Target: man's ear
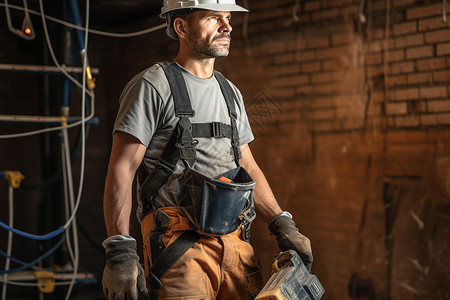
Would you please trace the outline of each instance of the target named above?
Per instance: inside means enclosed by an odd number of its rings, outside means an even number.
[[[178,36],[180,38],[184,38],[186,35],[187,24],[185,20],[181,18],[176,18],[173,23],[173,27],[175,32]]]

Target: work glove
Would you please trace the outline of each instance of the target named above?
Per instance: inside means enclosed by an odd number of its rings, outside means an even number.
[[[106,265],[104,269],[102,281],[104,295],[110,300],[137,300],[139,293],[147,295],[148,293],[146,288],[145,275],[144,271],[139,262],[139,257],[136,251],[136,240],[129,238],[131,239],[124,239],[112,240],[106,243],[105,247],[106,251]]]
[[[272,234],[276,236],[279,248],[283,251],[292,250],[296,251],[299,255],[309,272],[311,272],[311,267],[313,259],[310,240],[306,237],[300,233],[295,223],[292,219],[292,217],[288,212],[283,212],[273,218],[269,225],[269,230]]]

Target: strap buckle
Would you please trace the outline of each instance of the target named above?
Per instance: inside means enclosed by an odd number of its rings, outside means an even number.
[[[172,174],[174,169],[175,169],[175,165],[174,165],[167,161],[161,158],[158,161],[157,165],[156,163],[156,168],[158,168],[162,170],[168,174],[170,175]]]
[[[212,122],[212,137],[216,137],[215,138],[219,137],[223,137],[222,128],[222,123],[220,122]]]
[[[249,208],[244,211],[243,211],[242,215],[246,222],[251,223],[256,217],[256,212],[254,208],[252,207],[250,208]]]
[[[193,143],[186,145],[184,145],[180,143],[176,143],[176,145],[180,152],[180,158],[183,160],[196,160],[196,145],[198,144],[198,140],[193,140]]]

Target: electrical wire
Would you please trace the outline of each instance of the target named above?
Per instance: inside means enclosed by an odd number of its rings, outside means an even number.
[[[39,3],[45,38],[52,58],[55,64],[61,71],[65,75],[74,83],[82,89],[81,114],[81,120],[77,123],[81,124],[81,161],[80,180],[78,190],[77,198],[74,204],[73,181],[71,175],[70,156],[68,140],[67,128],[77,126],[78,124],[70,126],[65,125],[58,128],[50,128],[52,131],[62,129],[65,143],[64,158],[66,164],[68,191],[71,213],[70,218],[67,214],[67,220],[64,226],[46,235],[40,236],[23,232],[0,222],[0,226],[10,230],[10,233],[17,233],[24,236],[36,239],[47,239],[58,235],[66,230],[69,226],[73,225],[74,248],[74,252],[72,256],[73,266],[72,276],[66,296],[66,299],[69,299],[76,280],[78,270],[79,258],[78,236],[76,226],[75,216],[80,204],[81,197],[83,186],[85,167],[85,135],[86,121],[93,117],[94,113],[94,95],[92,91],[86,91],[86,80],[87,54],[83,58],[83,70],[82,83],[80,83],[63,69],[56,59],[49,36],[46,24],[42,0]],[[60,241],[48,252],[44,255],[30,263],[18,268],[10,270],[4,270],[5,274],[15,272],[26,269],[50,255],[54,251],[62,244],[66,237],[63,235]],[[87,49],[89,28],[89,0],[86,1],[85,47],[83,50],[87,53]],[[91,96],[91,114],[86,118],[86,95]],[[47,132],[47,130],[40,130],[34,132],[24,133],[16,135],[9,135],[9,137],[15,136],[20,137],[35,134],[42,132]],[[4,278],[6,283],[11,282]]]
[[[9,214],[9,226],[13,227],[14,219],[14,213],[13,192],[14,188],[10,183],[9,187],[8,198],[9,210],[8,208]],[[12,249],[13,235],[11,231],[8,232],[7,253],[5,253],[9,256],[11,256]],[[3,283],[2,296],[2,300],[6,300],[7,283]],[[6,258],[5,266],[5,270],[8,271],[10,266],[10,258]],[[3,277],[5,281],[7,281],[9,276],[5,273]]]
[[[443,22],[446,23],[447,23],[447,0],[443,0]]]
[[[62,156],[66,167],[64,167],[66,176],[64,186],[65,184],[66,204],[66,218],[68,219],[70,215],[70,211],[74,209],[74,193],[72,173],[70,158],[69,140],[68,136],[67,129],[62,130],[63,136],[63,150],[64,152]],[[79,252],[78,235],[77,224],[75,216],[71,224],[74,244],[72,251],[72,246],[70,242],[69,230],[66,231],[68,249],[72,260],[73,270],[73,275],[69,289],[68,295],[69,295],[75,281],[77,275],[79,263]]]
[[[88,29],[88,33],[103,36],[109,37],[124,38],[129,38],[147,34],[158,30],[166,28],[166,24],[165,23],[150,28],[134,32],[128,33],[118,33],[108,32],[92,29]],[[68,22],[62,20],[51,16],[45,15],[45,18],[56,23],[58,23],[67,27],[79,30],[86,31],[84,27]],[[24,8],[19,6],[11,5],[8,4],[7,6],[14,9],[19,10],[24,10]],[[40,16],[42,14],[33,10],[27,10],[32,14]],[[6,6],[6,5],[0,2],[0,6]]]
[[[88,117],[84,119],[84,115],[81,120],[77,122],[63,126],[59,126],[55,127],[38,130],[24,133],[0,135],[0,139],[11,138],[16,138],[23,137],[49,132],[75,127],[93,118],[94,116],[94,93],[85,89],[86,82],[80,83],[61,66],[58,61],[54,52],[51,41],[49,35],[45,18],[45,14],[42,0],[40,0],[39,5],[41,13],[40,14],[45,38],[48,48],[50,54],[55,65],[61,72],[63,74],[82,90],[82,97],[84,102],[86,93],[90,96],[91,100],[91,113]],[[86,70],[86,66],[84,66],[83,71],[85,74]],[[86,27],[85,29],[86,33],[87,31]],[[83,76],[85,78],[84,73]]]
[[[65,226],[66,229],[75,219],[75,215],[77,211],[81,201],[81,197],[83,188],[85,167],[85,154],[86,146],[85,133],[86,135],[85,128],[86,125],[85,120],[86,106],[85,108],[86,100],[86,80],[87,56],[89,30],[90,8],[90,1],[86,0],[86,9],[85,13],[86,17],[85,24],[85,34],[84,47],[85,55],[83,55],[83,59],[82,66],[83,64],[82,87],[81,116],[81,156],[80,177],[79,182],[77,199],[72,211],[72,215],[68,220]],[[76,277],[78,270],[78,261],[79,257],[77,247],[78,249],[78,243],[74,249],[76,249],[74,267],[72,279],[67,292],[66,296],[66,300],[69,300],[71,292],[75,283]],[[68,148],[66,148],[67,155],[66,160],[70,161],[70,157],[68,151],[67,153]],[[74,244],[79,242],[74,237]],[[42,0],[39,0],[41,8],[42,8]],[[41,9],[41,13],[43,14],[43,10]],[[45,24],[45,18],[43,18],[44,22]]]
[[[8,4],[8,0],[4,0],[4,4],[6,17],[9,30],[16,35],[27,40],[31,40],[35,38],[35,33],[29,14],[28,4],[26,0],[23,0],[23,4],[24,6],[22,10],[24,11],[25,15],[23,22],[22,30],[15,28],[14,27],[12,23],[9,8],[12,6]],[[30,31],[30,34],[26,33],[23,29],[26,25]]]
[[[300,4],[300,0],[296,0],[294,4],[293,10],[292,15],[293,13],[293,18],[295,22],[299,22],[300,20],[298,16],[298,11]]]
[[[56,230],[47,234],[41,235],[37,235],[28,233],[9,226],[2,222],[0,222],[0,227],[1,227],[12,232],[16,234],[30,239],[39,240],[48,240],[53,238],[59,235],[63,232],[65,231],[65,227],[63,226],[60,227]]]
[[[86,78],[87,56],[84,54],[82,83],[81,84],[77,81],[61,67],[54,53],[50,39],[44,16],[45,16],[42,0],[39,0],[44,34],[51,56],[56,66],[64,73],[74,80],[74,83],[78,83],[82,90],[82,100],[81,109],[82,113],[81,120],[72,124],[50,128],[25,133],[6,135],[0,136],[0,138],[8,138],[29,136],[31,135],[74,127],[81,124],[81,137],[82,147],[81,163],[82,171],[80,175],[80,185],[77,200],[71,216],[64,225],[54,231],[44,235],[36,235],[27,233],[19,230],[0,222],[0,226],[17,234],[29,238],[39,240],[48,240],[64,232],[70,225],[74,218],[79,206],[80,202],[82,187],[82,181],[84,177],[85,145],[85,122],[93,118],[95,109],[94,102],[94,94],[90,91],[86,91]],[[85,115],[86,107],[85,109],[86,94],[91,95],[91,113],[87,118]],[[87,43],[88,33],[85,36],[85,49],[87,49]],[[88,19],[86,22],[85,32],[89,32],[88,29]],[[87,13],[89,8],[87,4]],[[86,14],[87,18],[90,15]]]
[[[63,244],[65,240],[65,236],[63,234],[62,236],[58,242],[48,251],[39,257],[32,261],[23,265],[20,267],[8,270],[0,270],[0,274],[7,274],[16,272],[21,271],[27,269],[35,265],[39,262],[43,260],[52,254]],[[0,254],[6,257],[11,259],[11,256],[6,255],[3,251],[0,250]]]

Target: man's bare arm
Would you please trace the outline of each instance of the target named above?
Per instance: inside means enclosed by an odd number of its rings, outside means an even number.
[[[274,196],[268,183],[264,175],[254,159],[252,154],[248,145],[241,146],[242,157],[240,160],[240,164],[247,170],[254,180],[256,184],[254,192],[255,206],[257,214],[267,223],[268,223],[277,215],[282,212],[282,211]]]
[[[120,132],[116,132],[113,137],[113,142],[108,170],[106,178],[103,205],[105,222],[108,236],[117,235],[129,235],[129,224],[132,205],[132,185],[135,173],[141,162],[145,154],[146,148],[138,139],[126,133]]]

